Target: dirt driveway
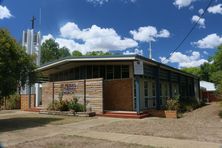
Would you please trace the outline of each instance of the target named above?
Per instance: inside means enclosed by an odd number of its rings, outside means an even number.
[[[214,103],[198,109],[192,112],[184,114],[184,117],[179,119],[173,119],[159,118],[151,117],[140,120],[131,120],[115,122],[110,124],[94,127],[91,129],[93,130],[105,132],[120,133],[134,134],[141,135],[148,135],[160,137],[169,137],[181,139],[191,139],[193,140],[204,141],[222,143],[222,120],[219,118],[218,113],[220,109],[219,103]]]

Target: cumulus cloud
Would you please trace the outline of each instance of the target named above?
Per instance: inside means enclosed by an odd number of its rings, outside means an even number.
[[[42,42],[43,44],[46,40],[50,39],[54,39],[53,35],[51,34],[46,35],[42,36],[41,44]]]
[[[12,16],[9,9],[5,6],[1,6],[0,4],[0,20],[3,19],[7,18],[11,18]]]
[[[204,11],[202,8],[198,10],[198,12],[201,16],[204,12]]]
[[[133,39],[138,41],[145,42],[156,41],[157,38],[166,38],[170,37],[170,32],[168,30],[164,29],[163,29],[159,31],[155,28],[157,27],[151,26],[147,26],[145,27],[141,27],[137,30],[131,30],[130,33],[131,34],[133,35]]]
[[[194,15],[191,20],[193,23],[198,23],[199,27],[202,28],[206,28],[205,23],[205,19],[203,18],[198,17],[200,16]]]
[[[96,25],[92,25],[90,28],[80,29],[77,24],[73,22],[69,22],[60,28],[60,36],[59,38],[55,38],[55,41],[59,43],[60,46],[64,46],[68,48],[73,51],[74,50],[79,50],[84,53],[88,52],[89,51],[101,51],[120,50],[124,50],[129,48],[133,48],[138,46],[138,44],[135,40],[128,38],[123,38],[119,35],[117,33],[113,28],[102,28]],[[42,37],[44,38],[48,37],[46,36],[47,37]]]
[[[159,57],[162,63],[174,63],[178,64],[179,69],[180,68],[191,67],[197,67],[208,61],[204,59],[201,59],[200,53],[196,51],[194,51],[190,54],[192,55],[186,55],[180,52],[175,52],[171,55],[169,59],[166,59],[166,57]]]
[[[109,2],[111,0],[86,0],[86,1],[95,5],[102,5]],[[134,3],[138,0],[120,0],[125,3],[131,2],[129,3]]]
[[[208,8],[208,12],[214,14],[222,14],[222,4],[219,4]]]
[[[135,51],[130,51],[128,50],[122,53],[125,55],[133,55],[138,54],[139,55],[143,55],[143,50],[140,50],[136,48],[136,49],[133,50]]]
[[[196,42],[191,43],[193,44],[199,48],[212,48],[210,49],[216,48],[220,45],[222,44],[222,36],[220,36],[215,33],[213,34],[208,35],[202,39],[201,39]]]
[[[197,0],[174,0],[174,3],[173,4],[179,8],[177,9],[181,9],[182,7],[186,7],[190,5],[191,5],[192,1],[193,2]]]

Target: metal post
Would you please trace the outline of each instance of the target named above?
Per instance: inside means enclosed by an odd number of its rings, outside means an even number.
[[[52,100],[53,110],[54,108],[54,81],[52,84]]]
[[[134,77],[136,78],[136,109],[138,115],[140,112],[140,77],[138,76]]]
[[[86,79],[84,79],[84,110],[86,113]]]
[[[172,98],[173,97],[172,92],[172,75],[170,71],[169,72],[169,84],[170,98]]]
[[[159,75],[160,67],[158,66],[156,70],[156,94],[157,104],[156,108],[159,109],[160,109],[160,90],[161,92],[160,87],[160,76]]]
[[[28,86],[29,88],[29,99],[28,97],[29,101],[29,109],[31,109],[31,85],[30,82]]]

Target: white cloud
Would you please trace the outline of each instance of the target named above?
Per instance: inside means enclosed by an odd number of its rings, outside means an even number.
[[[5,6],[1,6],[0,4],[0,20],[6,18],[11,18],[12,16],[9,9]]]
[[[55,41],[58,42],[60,46],[64,46],[68,48],[72,51],[74,50],[78,50],[84,53],[85,53],[89,51],[101,51],[120,50],[124,50],[129,48],[133,48],[138,46],[138,44],[135,40],[128,38],[123,38],[119,35],[116,32],[113,28],[103,28],[96,26],[98,25],[93,25],[89,28],[81,29],[78,26],[78,25],[73,22],[69,22],[60,28],[60,31],[61,37],[57,38],[55,38]]]
[[[204,51],[202,52],[206,55],[208,55],[210,54],[206,51]]]
[[[86,0],[86,1],[95,5],[102,5],[109,2],[111,0]],[[138,0],[120,0],[125,3],[131,2],[129,3],[134,3]]]
[[[87,2],[92,3],[96,5],[103,5],[103,4],[108,2],[110,0],[87,0]]]
[[[134,39],[135,40],[143,42],[156,41],[156,38],[166,38],[170,37],[170,32],[168,30],[164,29],[163,29],[158,32],[156,28],[157,27],[151,26],[147,26],[145,27],[141,27],[137,30],[132,30],[131,29],[130,34],[132,34]]]
[[[201,16],[204,12],[204,11],[202,8],[198,10],[198,12]]]
[[[208,8],[208,12],[214,14],[218,14],[216,13],[221,14],[222,14],[222,4],[219,4]]]
[[[205,23],[205,19],[203,18],[198,17],[200,16],[194,15],[191,20],[192,20],[193,23],[198,23],[200,28],[206,28]]]
[[[208,62],[207,60],[203,59],[201,59],[200,53],[196,51],[194,51],[190,54],[192,55],[186,55],[180,52],[175,52],[171,55],[169,59],[166,59],[166,57],[159,57],[161,61],[161,62],[165,63],[165,64],[170,62],[171,63],[177,63],[179,68],[190,67],[197,67],[206,62]]]
[[[191,43],[197,46],[199,48],[209,48],[213,49],[211,48],[216,48],[220,45],[222,44],[222,36],[220,36],[215,33],[213,34],[208,35],[202,39],[197,41],[198,42]]]
[[[140,50],[136,48],[136,49],[133,50],[135,51],[130,51],[128,50],[122,53],[125,55],[133,55],[138,54],[139,55],[143,55],[143,50]]]
[[[179,8],[177,9],[183,8],[181,7],[186,7],[190,5],[191,5],[192,1],[193,2],[197,0],[174,0],[174,3],[173,4]]]
[[[53,35],[51,34],[46,35],[42,36],[41,44],[42,42],[43,44],[46,40],[50,39],[54,39]]]

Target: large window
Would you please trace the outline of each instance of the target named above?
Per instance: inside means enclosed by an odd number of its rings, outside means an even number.
[[[114,79],[118,79],[129,78],[129,65],[89,65],[85,66],[81,66],[70,69],[64,72],[57,73],[50,75],[50,80],[53,81],[59,81],[70,80],[87,79],[98,78],[102,78],[111,80]]]

